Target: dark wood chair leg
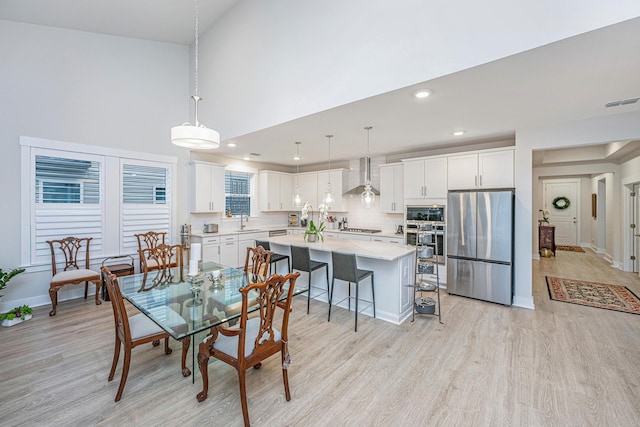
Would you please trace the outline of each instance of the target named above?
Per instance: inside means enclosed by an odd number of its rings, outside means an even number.
[[[191,337],[187,336],[181,340],[182,346],[182,354],[181,358],[182,370],[182,376],[187,377],[191,375],[191,370],[186,367],[186,360],[190,346],[191,341]]]
[[[209,388],[208,379],[208,369],[209,351],[206,343],[201,343],[199,347],[198,360],[198,364],[202,379],[203,385],[203,390],[196,395],[198,402],[202,402],[207,398],[208,394],[208,386]]]
[[[102,285],[101,281],[96,281],[95,283],[96,287],[95,300],[95,304],[98,305],[102,304],[102,301],[99,296],[100,296],[100,292]]]
[[[120,400],[127,380],[130,363],[131,355],[131,349],[130,345],[125,344],[124,364],[122,374],[118,391],[116,395],[115,402],[117,402]]]
[[[50,297],[52,304],[52,309],[49,313],[50,316],[54,316],[56,314],[57,300],[57,296],[58,288],[52,286],[49,290]]]
[[[286,354],[287,353],[286,344],[283,344],[283,348],[281,352],[281,360],[283,368],[282,367],[284,385],[285,389],[286,400],[290,402],[291,398],[288,380],[288,369],[284,368],[285,364]]]
[[[239,378],[239,383],[241,402],[244,420],[245,425],[246,427],[250,426],[249,418],[247,401],[246,392],[246,376],[245,378],[246,371],[241,367],[238,372]]]
[[[114,354],[111,370],[108,379],[108,381],[112,381],[115,374],[115,370],[116,370],[120,352],[121,342],[118,336],[116,334],[116,339],[115,343]]]
[[[88,286],[89,282],[87,281],[85,281],[84,295],[84,299],[87,299],[88,293]]]

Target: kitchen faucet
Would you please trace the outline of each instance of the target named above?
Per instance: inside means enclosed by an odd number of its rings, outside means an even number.
[[[245,215],[243,214],[240,215],[241,222],[241,226],[240,230],[244,230],[245,225],[244,220]],[[246,217],[246,222],[250,221],[249,220],[248,214]]]

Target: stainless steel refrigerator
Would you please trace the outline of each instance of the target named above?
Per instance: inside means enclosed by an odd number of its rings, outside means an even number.
[[[447,289],[449,293],[507,305],[511,305],[513,292],[514,216],[514,190],[497,190],[495,191],[452,191],[448,193],[447,216]]]

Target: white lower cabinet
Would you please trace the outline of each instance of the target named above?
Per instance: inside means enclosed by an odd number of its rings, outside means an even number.
[[[220,264],[227,266],[239,266],[238,251],[238,235],[224,235],[220,237]]]
[[[202,260],[206,262],[206,261],[210,261],[218,263],[220,262],[219,245],[219,236],[211,237],[197,237],[193,236],[192,239],[192,243],[200,243],[202,246]]]
[[[238,235],[238,266],[244,268],[244,264],[246,259],[247,248],[252,247],[256,247],[256,240],[264,240],[268,239],[269,233],[267,232],[253,232],[251,233],[242,233]]]

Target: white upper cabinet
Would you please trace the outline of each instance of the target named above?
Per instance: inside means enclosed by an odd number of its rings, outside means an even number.
[[[447,157],[435,157],[404,161],[404,199],[446,199],[447,195]]]
[[[191,173],[191,212],[224,212],[225,206],[225,169],[224,165],[193,161],[190,165]]]
[[[389,164],[380,166],[380,211],[387,213],[403,213],[404,209],[404,170],[402,164]]]
[[[292,205],[293,185],[292,187],[293,178],[290,174],[268,171],[261,171],[259,174],[259,185],[260,189],[259,200],[261,211],[288,211],[292,209]]]
[[[334,170],[317,172],[317,201],[313,208],[317,208],[323,201],[329,183],[330,181],[335,200],[329,211],[334,212],[342,212],[346,211],[346,203],[342,194],[347,190],[346,186],[348,183],[347,169],[336,169]]]
[[[346,205],[343,194],[346,190],[345,186],[348,184],[347,169],[334,169],[336,170],[301,173],[293,176],[292,186],[295,188],[296,178],[299,182],[304,202],[309,202],[313,209],[317,211],[319,206],[323,201],[329,182],[331,182],[331,186],[335,197],[331,212],[341,212],[346,211]]]
[[[308,202],[312,205],[315,210],[317,208],[318,188],[318,181],[316,172],[311,172],[307,173],[301,173],[294,177],[294,187],[295,185],[295,179],[297,179],[301,190],[303,203]]]
[[[510,188],[514,187],[514,149],[506,149],[457,155],[448,157],[448,189],[452,190],[504,188]]]

